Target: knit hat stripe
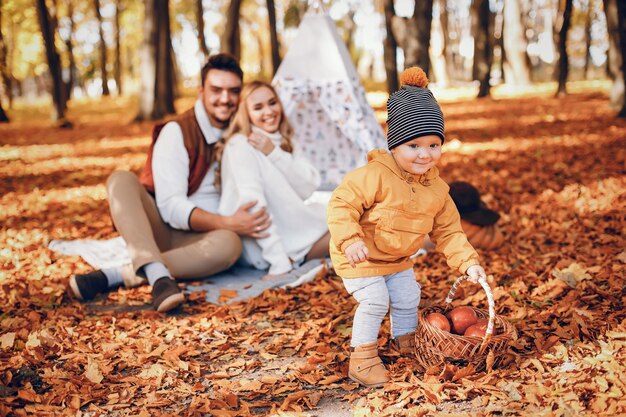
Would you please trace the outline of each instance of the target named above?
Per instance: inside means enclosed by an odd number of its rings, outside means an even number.
[[[440,137],[444,142],[444,119],[440,107],[429,89],[413,86],[405,85],[398,91],[390,96],[387,103],[388,117],[388,148],[391,149],[406,142],[419,137],[430,135],[435,135]]]

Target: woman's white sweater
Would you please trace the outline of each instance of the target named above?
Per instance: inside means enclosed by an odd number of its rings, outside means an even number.
[[[258,269],[269,268],[269,274],[279,274],[287,272],[292,269],[292,262],[301,262],[314,243],[322,237],[327,231],[325,206],[318,204],[305,204],[305,200],[317,189],[320,183],[320,176],[316,169],[303,157],[299,155],[297,147],[292,153],[286,152],[280,148],[281,137],[279,133],[271,134],[254,127],[255,131],[269,137],[276,147],[268,156],[251,146],[244,134],[237,134],[230,138],[225,147],[221,164],[222,191],[219,212],[223,215],[232,215],[242,204],[252,201],[258,202],[253,211],[265,206],[271,217],[272,225],[265,231],[271,236],[261,239],[244,238],[242,261]]]

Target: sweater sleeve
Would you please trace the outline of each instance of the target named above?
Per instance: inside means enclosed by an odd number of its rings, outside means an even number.
[[[296,193],[304,200],[311,196],[311,194],[319,188],[321,181],[320,175],[316,168],[295,148],[293,153],[286,152],[277,145],[272,152],[267,157],[283,174]]]
[[[438,251],[442,252],[445,256],[448,264],[451,268],[464,274],[470,266],[479,264],[479,256],[469,242],[462,228],[458,211],[451,197],[447,193],[443,208],[435,216],[433,224],[433,229],[430,236]]]
[[[236,140],[235,136],[230,140],[225,149],[222,160],[222,193],[234,193],[237,197],[236,205],[240,206],[251,201],[257,201],[256,210],[268,206],[263,187],[273,186],[263,182],[263,177],[256,152],[258,152],[244,140]],[[262,250],[262,256],[270,265],[269,274],[279,274],[287,272],[292,269],[292,265],[284,247],[276,226],[273,224],[263,232],[270,234],[267,238],[256,239]]]
[[[328,226],[333,244],[343,253],[346,247],[355,242],[364,239],[364,234],[360,224],[360,220],[366,210],[372,206],[376,200],[380,179],[369,167],[365,166],[347,175],[339,186],[334,191],[328,204],[327,213]]]
[[[154,146],[152,164],[156,203],[162,219],[173,228],[183,230],[190,230],[189,218],[196,205],[188,199],[189,156],[183,142],[182,130],[177,122],[169,122],[162,129]]]

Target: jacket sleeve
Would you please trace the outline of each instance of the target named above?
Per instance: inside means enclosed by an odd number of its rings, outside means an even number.
[[[222,160],[222,193],[233,193],[237,196],[236,207],[251,201],[258,201],[255,210],[268,206],[264,191],[264,187],[272,186],[263,182],[258,159],[255,154],[256,150],[245,141],[232,142],[226,146]],[[279,274],[287,272],[292,269],[292,265],[284,247],[276,225],[272,223],[264,232],[269,234],[268,238],[257,239],[257,243],[261,246],[263,259],[270,264],[269,274]],[[271,217],[275,213],[270,213]]]
[[[359,222],[365,211],[373,205],[376,200],[379,189],[380,176],[366,166],[347,175],[339,186],[334,191],[329,202],[327,210],[327,222],[333,244],[343,253],[346,247],[355,242],[364,239],[364,234]]]
[[[447,193],[443,208],[437,214],[434,219],[432,232],[430,236],[432,241],[436,244],[436,249],[444,254],[448,264],[451,268],[464,274],[470,266],[479,264],[479,256],[469,242],[462,228],[458,211],[451,197]]]
[[[321,182],[321,178],[319,173],[315,167],[300,153],[295,148],[293,153],[286,152],[277,145],[272,152],[267,157],[283,174],[296,193],[304,200],[311,196],[319,187]]]

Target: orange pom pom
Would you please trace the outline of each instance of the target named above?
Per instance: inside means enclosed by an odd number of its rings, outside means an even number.
[[[417,67],[411,67],[403,71],[400,77],[400,85],[409,85],[424,88],[428,85],[428,79],[426,74],[421,68],[416,66]]]

